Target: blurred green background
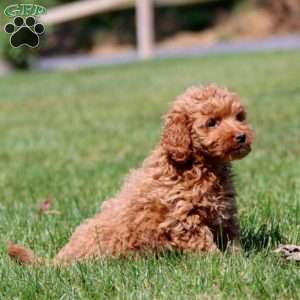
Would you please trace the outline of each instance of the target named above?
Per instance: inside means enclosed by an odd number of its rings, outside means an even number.
[[[237,37],[260,37],[266,35],[298,31],[300,27],[300,1],[294,0],[204,0],[192,5],[155,7],[155,36],[157,42],[161,42],[181,32],[200,33],[209,33],[213,40],[231,39]],[[133,8],[99,14],[52,26],[48,26],[38,49],[31,49],[25,46],[14,50],[9,44],[9,36],[1,29],[0,34],[0,56],[14,66],[20,68],[27,68],[31,59],[41,56],[63,55],[92,52],[100,46],[106,44],[118,49],[124,45],[134,47],[136,43],[135,22],[135,10]],[[73,2],[69,0],[47,0],[41,1],[21,0],[16,3],[33,3],[42,5],[49,9],[62,4]],[[12,0],[5,0],[0,2],[1,20],[1,28],[11,19],[4,16],[3,11],[9,5],[16,2]],[[207,35],[203,36],[195,35],[194,40],[207,40]]]

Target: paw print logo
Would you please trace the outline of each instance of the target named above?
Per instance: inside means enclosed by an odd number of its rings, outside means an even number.
[[[40,35],[43,34],[45,29],[43,24],[37,23],[34,17],[30,16],[25,19],[25,20],[21,17],[16,17],[13,22],[13,23],[7,23],[4,29],[6,33],[11,34],[10,41],[11,45],[16,48],[22,46],[27,46],[33,48],[38,47],[40,40]]]

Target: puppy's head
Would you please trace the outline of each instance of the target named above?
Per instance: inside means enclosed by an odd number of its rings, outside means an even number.
[[[203,156],[214,160],[229,161],[236,159],[241,159],[249,153],[251,149],[251,145],[254,135],[246,120],[246,112],[244,107],[240,102],[239,97],[226,89],[220,88],[214,85],[210,85],[206,87],[193,87],[189,89],[176,100],[169,113],[166,115],[165,126],[162,137],[161,144],[171,159],[178,162],[183,162],[188,158],[192,156],[196,157]]]

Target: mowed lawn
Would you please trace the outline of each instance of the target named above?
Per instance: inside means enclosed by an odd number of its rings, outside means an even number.
[[[0,299],[208,299],[300,299],[300,266],[280,259],[273,251],[279,243],[300,243],[300,53],[292,52],[207,56],[195,58],[157,61],[130,65],[106,67],[73,72],[33,73],[21,73],[0,79],[0,132],[1,136],[0,161]],[[93,263],[83,263],[61,268],[20,266],[10,261],[6,254],[6,241],[11,240],[22,243],[34,249],[38,255],[50,258],[66,243],[71,233],[80,222],[95,213],[104,199],[115,194],[128,170],[139,166],[144,158],[159,140],[161,129],[161,116],[167,109],[170,102],[188,86],[201,83],[206,84],[212,82],[228,87],[238,92],[248,108],[248,117],[254,128],[257,136],[252,152],[246,159],[234,163],[242,232],[243,253],[236,255],[193,255],[169,253],[157,258],[151,257],[136,259],[110,259]],[[39,204],[50,195],[54,200],[51,209],[60,213],[39,216],[37,212]]]

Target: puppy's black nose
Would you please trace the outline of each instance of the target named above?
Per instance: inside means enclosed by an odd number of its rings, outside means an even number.
[[[241,144],[245,143],[246,139],[246,134],[242,133],[243,134],[239,134],[235,136],[235,141],[240,144]]]

